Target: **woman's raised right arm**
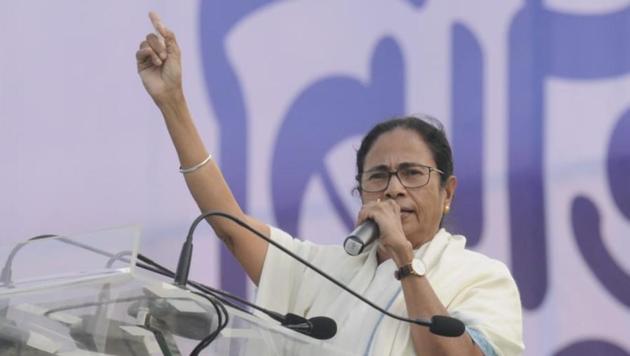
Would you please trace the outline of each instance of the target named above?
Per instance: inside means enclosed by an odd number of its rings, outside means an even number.
[[[181,53],[174,34],[163,25],[156,13],[149,13],[150,19],[157,32],[147,35],[136,54],[138,72],[146,89],[162,113],[169,133],[178,155],[181,167],[193,167],[208,158],[208,153],[198,133],[190,113],[183,93],[181,67]],[[211,158],[208,163],[189,173],[184,174],[187,186],[201,211],[218,210],[235,216],[243,220],[259,231],[268,236],[270,231],[267,225],[245,214],[241,209],[230,190],[217,164]],[[267,249],[267,243],[229,220],[217,217],[207,219],[219,237],[232,252],[254,283],[258,284]]]

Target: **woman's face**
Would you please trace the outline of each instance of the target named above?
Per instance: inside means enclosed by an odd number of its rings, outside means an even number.
[[[415,248],[432,239],[438,229],[446,206],[450,206],[456,185],[456,180],[454,176],[450,177],[444,187],[440,186],[440,174],[432,170],[428,184],[418,188],[407,188],[403,186],[396,176],[392,176],[386,191],[374,193],[361,192],[362,201],[365,203],[379,199],[394,199],[401,209],[401,214],[400,218],[405,235]],[[400,165],[419,164],[435,168],[437,167],[430,149],[418,133],[409,129],[398,128],[380,135],[366,155],[363,169],[364,173],[380,166],[391,172],[399,169]]]

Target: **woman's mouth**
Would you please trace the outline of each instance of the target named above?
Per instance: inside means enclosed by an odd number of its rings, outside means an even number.
[[[401,209],[400,214],[401,218],[403,218],[408,216],[412,214],[413,214],[413,210],[409,209]]]

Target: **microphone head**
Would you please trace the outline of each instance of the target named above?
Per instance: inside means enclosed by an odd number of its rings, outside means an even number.
[[[464,323],[457,319],[452,317],[439,315],[436,315],[431,318],[431,324],[428,329],[434,334],[442,336],[452,337],[456,337],[461,335],[465,332],[465,327]]]
[[[355,228],[344,241],[344,248],[347,253],[352,256],[356,256],[362,253],[366,246],[370,244],[377,239],[380,234],[378,225],[372,220],[368,219]]]
[[[315,338],[323,340],[329,339],[336,335],[337,329],[337,324],[332,318],[321,316],[320,316],[307,319],[312,325],[312,327],[310,335]]]
[[[344,242],[344,249],[348,254],[352,256],[356,256],[360,254],[363,250],[365,246],[365,244],[354,236],[348,236]]]

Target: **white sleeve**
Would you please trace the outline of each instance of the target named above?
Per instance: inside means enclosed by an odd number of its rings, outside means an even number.
[[[492,346],[497,355],[518,355],[522,354],[524,347],[522,339],[522,316],[520,300],[518,289],[506,266],[500,262],[493,260],[493,266],[476,278],[475,283],[466,288],[457,297],[461,300],[453,310],[448,309],[452,316],[459,318],[466,324],[468,328],[476,330],[479,334],[483,335],[486,343]],[[480,347],[485,345],[481,342]]]
[[[259,282],[256,297],[256,304],[280,313],[285,314],[288,312],[297,313],[301,312],[294,310],[297,294],[300,290],[302,286],[303,277],[306,267],[278,248],[270,244],[265,257],[263,268]],[[288,250],[306,260],[311,260],[316,249],[314,245],[308,242],[295,239],[285,232],[277,228],[270,226],[270,238]]]

